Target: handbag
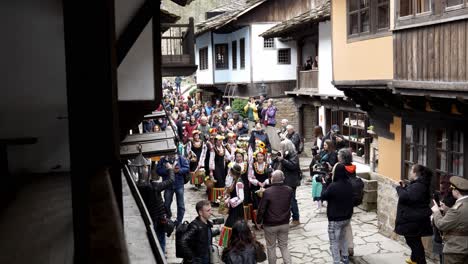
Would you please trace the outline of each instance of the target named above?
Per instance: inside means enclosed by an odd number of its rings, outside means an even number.
[[[256,260],[258,262],[262,262],[266,261],[267,257],[266,253],[265,252],[265,248],[263,244],[257,241],[255,241],[254,248],[255,248]]]

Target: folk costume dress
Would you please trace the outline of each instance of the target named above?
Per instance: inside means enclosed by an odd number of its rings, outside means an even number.
[[[213,188],[209,190],[209,196],[208,194],[209,201],[214,202],[219,198],[217,197],[222,197],[224,192],[226,171],[225,168],[225,153],[224,146],[214,146],[212,151],[210,155],[210,171],[213,171],[213,177],[215,181]]]
[[[244,208],[243,204],[245,191],[243,182],[241,177],[239,177],[236,182],[231,183],[236,185],[234,189],[233,187],[230,193],[230,198],[227,203],[229,206],[229,214],[222,231],[219,242],[219,246],[228,247],[231,234],[232,234],[232,228],[236,221],[244,219]],[[229,190],[230,188],[226,189]]]
[[[205,166],[205,161],[207,150],[207,145],[202,141],[189,141],[187,144],[187,153],[189,153],[193,152],[196,156],[196,160],[192,157],[190,160],[190,173],[192,177],[191,178],[191,184],[196,185],[200,185],[202,184],[204,179],[202,175],[197,175],[197,171],[201,168]]]
[[[258,207],[260,203],[261,199],[256,192],[260,189],[259,183],[263,183],[268,186],[269,182],[270,170],[267,162],[264,161],[261,165],[259,162],[254,162],[251,169],[249,173],[250,190],[252,201],[253,210],[252,213],[252,221],[256,224],[256,219]]]
[[[244,184],[244,200],[243,204],[244,210],[244,219],[247,221],[252,219],[253,206],[252,202],[250,186],[251,185],[249,181],[248,174],[248,164],[247,162],[239,163],[242,169],[241,178]]]

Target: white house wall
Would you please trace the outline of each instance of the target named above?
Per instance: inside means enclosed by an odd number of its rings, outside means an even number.
[[[117,73],[118,87],[118,99],[121,101],[144,100],[154,100],[154,87],[153,64],[152,22],[150,21],[145,28],[127,54],[123,62],[119,65]],[[122,34],[128,24],[137,12],[140,7],[144,2],[144,0],[136,0],[132,1],[122,0],[115,0],[115,20],[116,34],[117,38]]]
[[[296,80],[297,54],[296,42],[294,41],[282,42],[275,38],[275,49],[268,48],[264,48],[264,38],[259,36],[262,33],[274,26],[277,23],[266,23],[262,24],[252,24],[252,50],[253,58],[252,56],[253,68],[253,82],[271,81]],[[278,64],[278,50],[283,48],[291,48],[291,64],[286,65]]]
[[[118,98],[120,101],[135,100],[154,100],[154,87],[153,64],[153,52],[152,29],[152,22],[150,21],[138,38],[134,45],[133,45],[125,58],[118,68]]]
[[[201,35],[196,38],[195,49],[195,57],[196,65],[198,65],[198,69],[196,73],[197,81],[198,84],[213,84],[213,60],[211,40],[211,34],[212,33],[208,32]],[[204,70],[200,70],[200,62],[199,53],[200,49],[204,48],[208,46],[208,69]]]
[[[234,32],[227,34],[214,34],[213,37],[214,44],[228,44],[229,69],[221,70],[215,70],[215,83],[226,83],[230,82],[235,83],[250,83],[250,58],[251,60],[250,51],[250,40],[249,27],[244,27]],[[245,68],[243,69],[240,68],[240,39],[245,38]],[[233,40],[237,42],[237,69],[233,70],[232,55],[232,44]]]
[[[1,56],[0,67],[2,86],[0,100],[0,138],[35,137],[39,138],[37,144],[21,146],[12,146],[8,148],[10,171],[15,172],[21,171],[42,173],[57,170],[70,170],[69,149],[67,95],[66,83],[65,50],[62,1],[48,0],[40,1],[30,0],[20,1],[0,1],[0,15],[2,19],[0,29],[5,36],[0,43]]]
[[[332,57],[331,34],[331,23],[328,19],[328,21],[322,22],[319,23],[319,52],[318,56],[319,64],[318,62],[319,70],[319,93],[322,94],[339,95],[343,95],[343,93],[335,88],[332,84]]]

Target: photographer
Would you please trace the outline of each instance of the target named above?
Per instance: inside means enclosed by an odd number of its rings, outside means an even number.
[[[168,172],[168,179],[161,182],[157,182],[152,180],[149,182],[138,182],[138,188],[140,193],[147,208],[153,222],[158,239],[162,249],[165,253],[165,235],[166,232],[169,237],[172,232],[174,228],[173,224],[167,219],[167,215],[161,193],[164,190],[171,187],[174,182],[174,170],[172,164],[166,163],[165,165]]]
[[[212,212],[211,202],[207,200],[201,200],[196,205],[196,210],[198,215],[189,225],[185,233],[182,237],[180,245],[183,251],[184,263],[209,264],[210,262],[210,255],[213,236],[219,235],[219,230],[212,230],[213,224],[209,219],[210,219]]]
[[[170,187],[165,190],[164,195],[164,202],[169,219],[172,217],[171,206],[173,199],[175,193],[177,201],[177,216],[176,225],[182,223],[185,212],[184,197],[184,191],[185,177],[187,177],[189,172],[189,165],[188,161],[184,157],[177,155],[171,155],[167,157],[162,157],[157,167],[157,171],[158,175],[162,176],[164,180],[168,180],[170,171],[166,168],[166,164],[169,163],[172,165],[175,176],[174,183]]]

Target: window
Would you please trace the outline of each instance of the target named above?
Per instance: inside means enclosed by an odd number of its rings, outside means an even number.
[[[448,9],[452,9],[452,8],[456,9],[463,8],[468,2],[467,0],[447,0],[446,2],[446,6]]]
[[[215,47],[215,65],[216,69],[227,69],[229,68],[228,55],[228,44],[216,44]]]
[[[330,130],[332,124],[336,124],[339,126],[340,130],[339,134],[341,134],[344,140],[344,144],[340,147],[348,147],[352,152],[354,161],[369,164],[370,162],[370,137],[367,133],[367,128],[369,124],[368,118],[366,114],[357,112],[352,112],[337,110],[326,109],[325,115],[326,123],[326,131]]]
[[[264,41],[264,48],[274,48],[275,46],[275,39],[273,38],[265,38]]]
[[[232,44],[232,67],[233,69],[237,69],[237,41],[233,41]]]
[[[431,0],[400,0],[399,3],[399,17],[402,17],[413,16],[417,14],[425,13],[431,11]]]
[[[243,38],[241,39],[240,40],[240,68],[243,69],[245,68],[245,39]]]
[[[464,142],[464,135],[461,131],[448,130],[444,128],[435,130],[437,144],[436,149],[436,166],[435,171],[436,183],[440,184],[435,188],[439,187],[442,192],[447,192],[449,185],[449,178],[452,176],[459,176],[463,177],[464,172],[463,170],[464,160],[463,156]]]
[[[405,146],[404,172],[404,180],[409,178],[411,168],[413,164],[427,165],[427,128],[418,128],[411,125],[406,125]]]
[[[289,48],[287,49],[279,49],[278,52],[278,64],[291,64],[291,49]]]
[[[352,37],[356,37],[364,35],[368,35],[377,33],[381,31],[387,31],[389,27],[390,21],[390,7],[389,0],[348,0],[348,36]]]
[[[199,66],[200,70],[204,70],[208,69],[208,47],[206,47],[199,50]]]

